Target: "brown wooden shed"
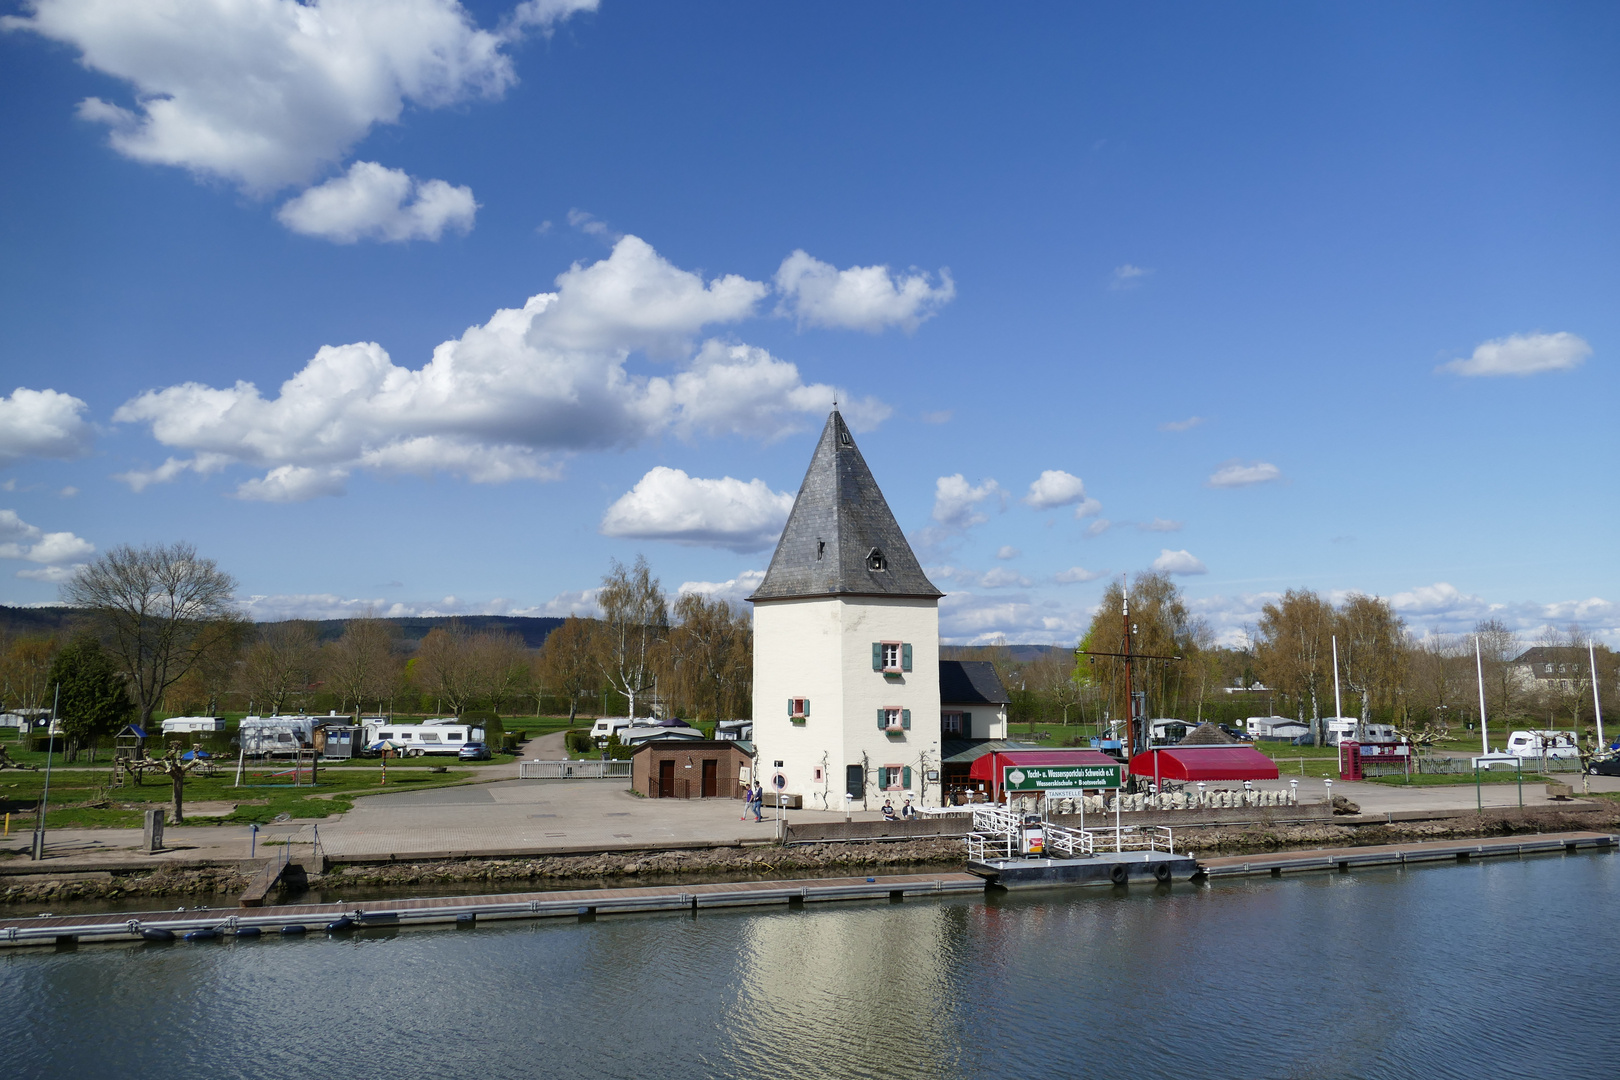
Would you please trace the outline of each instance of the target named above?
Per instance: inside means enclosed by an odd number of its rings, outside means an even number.
[[[654,741],[642,744],[632,755],[632,786],[638,792],[653,798],[743,798],[745,777],[751,780],[754,755],[752,745],[736,741],[710,740]]]

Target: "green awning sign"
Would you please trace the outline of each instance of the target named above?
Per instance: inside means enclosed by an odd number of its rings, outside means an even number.
[[[1009,765],[1003,767],[1003,786],[1005,791],[1036,793],[1059,797],[1079,797],[1084,790],[1116,789],[1121,786],[1122,765],[1087,765],[1065,766],[1029,766]]]

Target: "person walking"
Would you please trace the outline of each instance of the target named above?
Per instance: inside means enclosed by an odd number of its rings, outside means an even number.
[[[754,809],[755,789],[751,784],[745,790],[745,804],[744,813],[739,820],[746,820],[749,812]]]
[[[753,808],[756,822],[763,820],[762,816],[763,788],[761,783],[756,781],[754,785],[753,794]]]

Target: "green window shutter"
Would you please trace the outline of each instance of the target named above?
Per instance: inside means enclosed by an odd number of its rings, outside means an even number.
[[[908,731],[911,727],[911,711],[908,709],[902,709],[902,728]]]
[[[962,728],[961,733],[964,738],[971,738],[971,713],[964,711],[961,715],[961,722]]]
[[[810,714],[810,703],[809,699],[804,699],[803,710],[803,716],[808,718]]]
[[[912,788],[912,770],[910,766],[905,766],[902,770],[902,787],[908,790]]]
[[[794,715],[794,699],[790,698],[788,700],[788,714],[790,718]]]
[[[902,656],[902,670],[908,672],[913,671],[913,648],[911,644],[902,644],[901,650]]]
[[[886,721],[885,710],[880,707],[877,711],[877,725],[880,730],[886,728]]]
[[[883,647],[881,642],[874,642],[872,645],[872,666],[874,671],[881,671],[883,668]]]

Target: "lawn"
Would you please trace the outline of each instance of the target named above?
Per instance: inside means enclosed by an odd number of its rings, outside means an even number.
[[[234,786],[234,769],[215,777],[191,777],[184,786],[187,806],[205,802],[234,802],[237,808],[227,816],[187,816],[187,825],[264,823],[284,814],[291,818],[318,818],[352,809],[354,796],[402,789],[412,790],[448,786],[476,776],[471,770],[454,769],[443,773],[420,770],[391,771],[385,787],[376,773],[321,771],[319,785],[310,787],[306,771],[302,786],[292,786],[292,777],[275,775],[281,768],[250,771],[241,787]],[[171,788],[168,780],[149,776],[144,784],[108,789],[108,772],[99,770],[93,773],[63,772],[52,776],[47,824],[60,827],[140,827],[145,809],[168,806]],[[21,818],[30,825],[44,784],[44,773],[9,771],[0,772],[0,805],[11,813],[14,833]]]

